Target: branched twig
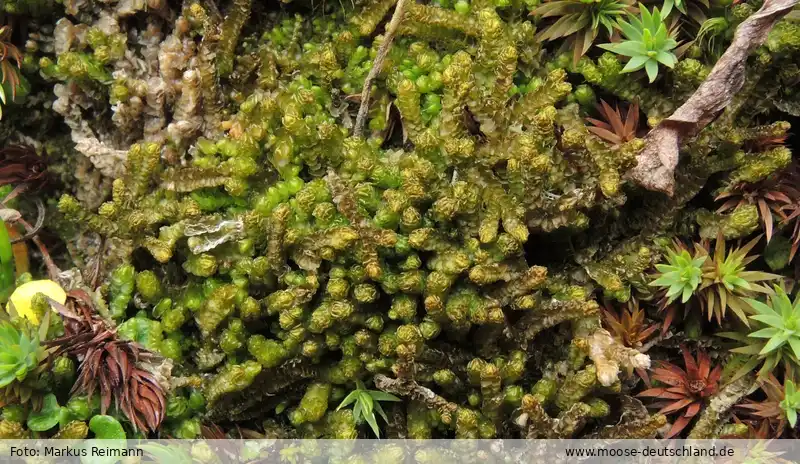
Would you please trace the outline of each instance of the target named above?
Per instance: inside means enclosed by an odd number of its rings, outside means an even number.
[[[637,157],[637,166],[629,173],[629,177],[646,189],[663,192],[671,196],[674,190],[674,171],[678,163],[680,145],[682,140],[697,134],[717,117],[720,112],[728,105],[744,84],[747,57],[752,50],[764,42],[773,26],[795,6],[800,0],[766,0],[758,11],[739,25],[731,44],[716,64],[706,79],[689,99],[669,117],[664,120],[647,135],[645,147]]]
[[[35,201],[37,208],[37,220],[32,230],[28,231],[25,235],[11,240],[12,245],[13,244],[29,240],[30,239],[37,235],[43,226],[44,221],[46,212],[42,200],[36,197]]]
[[[62,271],[55,264],[51,257],[47,248],[45,245],[37,235],[32,238],[32,240],[39,250],[42,255],[42,258],[48,271],[48,275],[51,280],[58,281],[58,278]],[[34,230],[28,223],[23,220],[19,220],[27,230]]]
[[[688,439],[707,439],[714,438],[722,425],[727,422],[727,414],[732,407],[753,391],[756,381],[753,376],[748,374],[729,384],[723,388],[713,396],[689,434]]]
[[[398,0],[392,17],[385,33],[383,41],[379,49],[372,67],[366,77],[362,91],[361,100],[359,110],[354,128],[354,136],[360,137],[363,131],[366,121],[368,110],[372,83],[382,68],[384,62],[404,14],[405,5],[408,0]]]
[[[374,381],[376,388],[380,390],[416,400],[423,403],[430,409],[435,409],[441,413],[454,413],[459,407],[455,404],[450,402],[429,389],[418,384],[416,381],[403,379],[393,379],[381,374],[374,376]]]
[[[20,217],[17,221],[25,227],[26,233],[24,236],[14,240],[10,243],[15,243],[31,239],[37,247],[42,255],[42,258],[47,268],[49,277],[53,280],[57,280],[57,277],[61,274],[61,270],[57,267],[51,257],[47,248],[38,236],[38,233],[43,225],[45,217],[45,209],[41,200],[37,197],[36,200],[38,215],[36,224],[33,226]],[[26,188],[17,187],[0,202],[3,208],[6,208],[5,202],[11,199],[26,190]]]

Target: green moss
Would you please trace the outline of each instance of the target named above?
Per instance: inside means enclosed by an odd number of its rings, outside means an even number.
[[[230,423],[267,422],[266,435],[353,439],[366,431],[352,412],[332,407],[356,380],[378,386],[380,374],[396,382],[386,389],[404,401],[387,416],[386,433],[411,438],[579,438],[590,432],[612,436],[653,436],[665,419],[622,406],[640,387],[627,376],[644,364],[599,305],[613,312],[634,301],[643,308],[643,326],[665,324],[658,289],[647,284],[668,242],[709,238],[742,239],[760,232],[764,197],[774,206],[774,237],[763,253],[767,266],[789,273],[794,225],[780,199],[755,193],[720,213],[711,192],[742,185],[793,193],[775,179],[791,168],[792,152],[784,140],[790,125],[775,120],[781,112],[797,116],[798,47],[794,22],[781,21],[748,61],[743,88],[707,129],[682,141],[673,197],[644,191],[627,176],[648,140],[643,135],[675,110],[705,80],[734,31],[758,6],[746,3],[705,9],[711,21],[699,39],[689,27],[676,32],[689,47],[676,65],[651,85],[620,56],[590,50],[575,63],[561,39],[542,43],[536,35],[556,19],[529,14],[539,6],[538,0],[410,1],[372,86],[365,134],[351,135],[364,83],[388,36],[384,24],[396,1],[308,2],[273,9],[252,1],[188,2],[179,10],[171,3],[129,4],[1,0],[4,11],[16,16],[43,11],[13,43],[26,43],[23,70],[32,86],[26,101],[10,106],[0,137],[46,146],[58,202],[45,190],[29,190],[16,206],[29,223],[28,201],[40,194],[66,246],[49,248],[59,266],[80,268],[84,280],[58,275],[66,289],[91,288],[94,256],[101,256],[100,290],[90,295],[103,315],[105,304],[119,334],[171,360],[173,380],[196,379],[193,400],[185,386],[170,393],[162,436],[201,437],[201,414]],[[53,360],[53,371],[2,392],[4,404],[49,393],[68,394],[82,360],[66,356]],[[608,143],[596,122],[600,97],[612,107],[639,107],[644,117],[637,127],[626,127],[624,143]],[[700,339],[714,335],[697,320],[676,317],[668,330]],[[0,434],[19,438],[27,433],[10,409]],[[651,351],[667,361],[681,356],[674,344],[662,343]],[[81,436],[83,413],[67,434]],[[33,253],[32,273],[38,277],[39,254]],[[37,311],[47,315],[48,302],[38,299]],[[420,451],[419,461],[442,460]]]

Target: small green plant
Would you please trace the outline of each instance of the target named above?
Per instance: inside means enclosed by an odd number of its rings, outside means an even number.
[[[567,37],[573,51],[573,58],[575,62],[588,51],[599,33],[601,26],[605,28],[609,38],[613,35],[613,31],[617,28],[618,20],[631,10],[633,0],[559,0],[544,3],[530,13],[542,18],[559,17],[556,21],[542,29],[537,36],[539,40],[546,40],[550,41]]]
[[[733,349],[733,352],[745,354],[754,356],[753,367],[763,360],[763,365],[758,374],[760,378],[765,378],[782,360],[789,368],[800,365],[800,300],[800,296],[792,302],[783,288],[775,284],[773,294],[769,295],[769,305],[755,299],[744,299],[757,313],[749,318],[765,326],[746,335],[734,332],[727,332],[718,334],[724,337],[742,342],[745,346]]]
[[[10,321],[1,321],[0,326],[0,387],[5,388],[15,381],[22,381],[32,371],[38,367],[40,363],[46,356],[46,349],[40,345],[39,337],[32,337],[23,330],[18,329]]]
[[[654,8],[652,13],[640,3],[640,17],[629,13],[630,23],[619,19],[618,26],[627,40],[617,43],[602,44],[598,46],[615,54],[631,57],[621,72],[632,72],[644,68],[651,83],[655,80],[658,74],[659,63],[671,68],[677,63],[677,58],[672,50],[679,46],[673,35],[662,20],[662,16],[658,8]]]
[[[660,273],[657,279],[650,283],[651,286],[666,288],[667,303],[671,303],[680,297],[682,303],[686,303],[691,297],[701,282],[702,274],[702,266],[706,259],[705,255],[694,257],[685,249],[675,250],[669,250],[667,256],[667,264],[657,264],[656,267]]]
[[[778,275],[764,272],[747,270],[747,266],[759,256],[748,254],[760,240],[760,235],[743,246],[726,250],[725,239],[721,236],[717,238],[712,254],[710,242],[706,240],[694,244],[691,253],[686,245],[678,242],[673,250],[668,250],[667,263],[655,266],[661,272],[650,285],[663,288],[664,293],[659,304],[660,308],[667,311],[662,331],[666,333],[680,307],[671,304],[681,296],[681,303],[687,303],[693,295],[702,313],[706,315],[709,321],[714,317],[721,325],[729,308],[745,325],[749,326],[748,314],[750,310],[746,298],[751,298],[760,293],[768,293],[769,289],[760,283],[766,281],[778,279]]]
[[[713,255],[709,251],[708,243],[694,244],[698,254],[706,254],[706,259],[702,268],[703,272],[701,285],[698,294],[701,306],[708,315],[709,321],[714,315],[720,324],[725,315],[728,306],[745,325],[749,325],[747,315],[747,301],[758,293],[768,293],[769,289],[758,283],[781,278],[778,275],[759,271],[748,271],[746,267],[759,256],[748,254],[761,239],[760,235],[743,246],[727,250],[724,238],[720,235],[716,241]]]
[[[787,379],[784,386],[784,391],[785,395],[783,400],[780,403],[781,408],[786,416],[790,426],[794,428],[797,422],[797,412],[800,407],[800,392],[797,391],[793,382]]]
[[[796,332],[800,327],[800,298],[796,298],[793,304],[784,290],[779,286],[775,286],[775,295],[769,298],[774,308],[759,301],[751,299],[746,300],[757,313],[751,319],[764,323],[769,327],[748,334],[752,338],[761,338],[769,340],[757,354],[766,355],[788,344],[795,356],[800,358],[800,334]]]
[[[701,26],[697,33],[695,38],[697,43],[705,50],[713,56],[718,58],[724,52],[727,38],[731,30],[731,24],[727,17],[722,16],[705,19],[701,24]]]
[[[356,381],[357,388],[347,395],[337,409],[339,410],[353,403],[353,415],[356,423],[360,423],[365,420],[370,426],[376,437],[380,437],[380,433],[375,416],[375,410],[388,424],[388,419],[379,402],[383,401],[400,402],[400,398],[385,392],[374,390],[367,390],[363,383],[359,380]]]

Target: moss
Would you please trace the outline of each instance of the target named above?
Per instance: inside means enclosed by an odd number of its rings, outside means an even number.
[[[371,386],[380,376],[392,377],[403,403],[387,412],[387,432],[411,438],[503,438],[651,437],[664,425],[665,417],[615,410],[640,388],[630,376],[650,358],[620,344],[608,314],[624,304],[641,304],[646,327],[673,324],[673,334],[713,336],[704,325],[665,312],[651,274],[671,241],[707,238],[743,239],[758,234],[765,209],[753,193],[737,206],[720,210],[710,192],[742,185],[793,193],[781,180],[791,178],[792,155],[781,113],[797,115],[797,26],[782,20],[748,62],[744,87],[706,129],[682,142],[673,198],[644,191],[628,178],[651,128],[673,112],[704,81],[736,27],[758,6],[745,3],[707,10],[717,29],[698,39],[685,27],[679,40],[693,44],[675,65],[650,85],[617,54],[588,52],[575,63],[557,40],[542,43],[535,33],[558,19],[532,14],[539,2],[495,0],[408,2],[382,67],[372,83],[366,134],[351,135],[364,83],[389,35],[383,24],[397,1],[296,2],[280,8],[249,0],[186,3],[180,10],[170,2],[97,2],[2,1],[6,13],[37,16],[10,40],[25,44],[23,72],[31,87],[25,100],[9,105],[0,137],[44,147],[58,200],[47,189],[27,191],[16,206],[29,223],[28,201],[40,197],[66,246],[49,248],[59,266],[83,270],[58,274],[67,289],[88,288],[100,314],[112,317],[118,334],[170,359],[174,381],[192,380],[204,395],[193,408],[185,386],[172,393],[162,434],[183,438],[201,437],[200,417],[231,423],[267,422],[267,435],[352,439],[366,432],[351,411],[335,408],[356,380]],[[3,389],[0,400],[34,402],[51,388],[66,396],[83,361],[59,356],[50,372]],[[788,204],[772,194],[774,237],[762,254],[768,266],[790,273],[795,230]],[[600,97],[611,105],[638,106],[644,116],[637,127],[624,127],[626,142],[610,143],[595,121]],[[662,342],[653,352],[667,361],[680,356],[672,344]],[[25,436],[25,429],[8,418],[0,426],[9,437]],[[81,422],[63,424],[69,435],[80,436]],[[50,314],[46,300],[38,300],[38,314]],[[442,460],[421,451],[420,460]]]

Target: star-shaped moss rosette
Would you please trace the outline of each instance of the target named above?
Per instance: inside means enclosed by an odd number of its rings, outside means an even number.
[[[391,394],[376,390],[367,390],[363,383],[359,380],[356,381],[357,388],[347,395],[337,409],[338,410],[353,403],[353,413],[356,423],[367,422],[375,435],[375,437],[380,437],[380,431],[375,416],[376,411],[385,422],[389,420],[380,403],[381,401],[398,402],[402,400]]]
[[[772,293],[768,295],[766,302],[753,299],[746,300],[756,314],[749,317],[753,324],[751,333],[724,332],[717,335],[737,341],[745,345],[732,349],[733,352],[753,356],[750,363],[752,367],[763,364],[757,375],[761,378],[765,378],[781,361],[790,372],[800,367],[800,295],[791,300],[784,289],[779,285],[775,285]]]
[[[73,394],[100,395],[100,412],[105,415],[112,404],[129,419],[135,430],[156,431],[166,415],[166,401],[164,389],[153,374],[142,367],[142,362],[157,361],[157,356],[134,342],[122,339],[114,328],[96,314],[92,300],[85,291],[72,290],[67,306],[51,300],[51,305],[64,319],[64,336],[46,342],[52,349],[54,356],[69,355],[79,359],[78,377],[72,388]]]
[[[618,26],[618,21],[632,9],[633,0],[558,0],[545,2],[531,12],[531,16],[537,16],[544,19],[551,18],[559,18],[545,27],[537,34],[537,39],[551,41],[566,38],[573,53],[573,60],[577,63],[578,59],[588,51],[596,39],[601,29],[605,29],[608,37],[612,37]]]
[[[630,57],[622,72],[632,72],[645,69],[650,83],[654,82],[658,74],[659,64],[672,69],[677,62],[677,58],[673,51],[678,45],[673,32],[668,29],[658,8],[654,8],[651,13],[643,4],[639,5],[640,14],[638,17],[632,14],[628,14],[629,22],[618,20],[618,27],[627,40],[616,43],[601,44],[599,47],[617,54]]]
[[[678,414],[665,438],[671,438],[677,436],[692,420],[701,410],[706,400],[718,390],[722,369],[720,365],[713,367],[708,354],[699,350],[695,359],[686,347],[682,345],[681,350],[683,355],[685,369],[668,362],[661,362],[653,370],[652,379],[666,385],[665,387],[648,388],[637,396],[654,398],[660,401],[652,405],[660,408],[659,413],[666,415],[677,412]]]

